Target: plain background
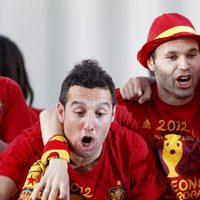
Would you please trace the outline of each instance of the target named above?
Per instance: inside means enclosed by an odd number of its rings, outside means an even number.
[[[84,59],[93,58],[98,60],[103,68],[107,70],[113,78],[117,87],[121,86],[127,81],[129,77],[135,76],[148,75],[147,70],[140,65],[136,58],[137,52],[146,41],[148,30],[155,17],[167,12],[178,12],[186,16],[192,21],[198,32],[200,29],[200,17],[199,0],[0,0],[0,33],[15,41],[23,53],[31,84],[34,90],[35,96],[34,106],[44,108],[53,105],[57,103],[61,84],[64,78],[74,65]]]

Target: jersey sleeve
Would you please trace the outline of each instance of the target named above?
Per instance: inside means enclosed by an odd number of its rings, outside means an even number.
[[[41,178],[44,174],[49,164],[49,160],[53,158],[57,158],[65,160],[68,162],[69,162],[69,155],[67,146],[67,142],[66,138],[62,135],[60,134],[56,134],[56,135],[50,138],[44,148],[42,157],[41,158],[41,159],[36,161],[32,166],[29,171],[22,190],[20,194],[20,198],[18,199],[26,199],[30,198],[33,194],[33,192],[39,182],[40,182]],[[41,199],[42,197],[43,190],[41,190],[36,198]],[[31,182],[30,183],[30,179],[32,179],[35,181]]]
[[[155,200],[159,198],[164,192],[166,189],[166,184],[164,178],[164,177],[159,170],[154,157],[151,151],[148,147],[146,143],[141,136],[137,135],[136,140],[133,141],[134,148],[138,148],[133,152],[135,152],[132,156],[131,160],[130,171],[132,177],[133,177],[131,182],[132,188],[129,197],[129,199],[140,200]]]
[[[19,134],[22,129],[32,126],[31,116],[30,115],[28,107],[26,104],[24,97],[20,88],[17,83],[16,83],[10,79],[6,78],[5,77],[3,84],[4,89],[0,92],[1,93],[0,95],[2,106],[1,114],[0,131],[1,138],[4,142],[9,143]]]
[[[42,139],[39,123],[36,123],[33,127],[23,130],[21,134],[14,139],[5,150],[4,152],[0,154],[0,175],[7,176],[13,180],[16,184],[18,187],[22,184],[26,177],[26,175],[29,169],[34,162],[41,157],[43,148],[43,144]]]
[[[116,120],[119,124],[124,126],[128,128],[133,130],[137,130],[139,129],[139,125],[137,119],[136,121],[136,116],[139,110],[139,104],[136,102],[123,100],[121,96],[120,91],[119,89],[116,89],[116,98],[117,102],[116,109],[116,113],[115,118]]]

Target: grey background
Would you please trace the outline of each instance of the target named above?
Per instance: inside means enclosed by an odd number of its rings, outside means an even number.
[[[139,50],[146,40],[148,30],[154,18],[165,12],[179,12],[189,18],[193,22],[198,32],[200,29],[200,17],[199,0],[115,0],[0,0],[0,33],[9,37],[17,43],[21,50],[24,56],[30,80],[35,93],[35,97],[34,106],[44,108],[56,104],[57,102],[61,83],[65,76],[75,63],[79,62],[83,59],[92,58],[98,59],[102,67],[110,73],[114,80],[117,87],[121,86],[132,76],[148,75],[147,70],[140,66],[136,58],[137,51]]]

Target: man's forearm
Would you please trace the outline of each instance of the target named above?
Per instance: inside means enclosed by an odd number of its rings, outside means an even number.
[[[0,199],[3,200],[9,200],[14,194],[15,193],[17,188],[15,182],[11,179],[8,177],[4,176],[0,176]]]

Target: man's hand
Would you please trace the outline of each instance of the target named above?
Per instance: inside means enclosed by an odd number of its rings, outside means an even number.
[[[48,199],[51,200],[57,199],[56,198],[59,191],[59,198],[61,199],[70,200],[69,181],[69,177],[67,169],[68,169],[68,162],[62,159],[50,159],[49,165],[43,176],[40,181],[33,193],[35,195],[33,199],[35,198],[36,200],[37,193],[41,190],[39,189],[44,189],[44,191],[42,196],[42,200]],[[58,133],[60,134],[63,133],[63,129],[62,125],[58,119],[56,106],[47,109],[41,112],[40,117],[40,122],[44,145],[49,139],[49,138]]]
[[[69,155],[69,150],[67,146],[67,139],[61,134],[63,133],[62,126],[57,116],[56,107],[51,108],[47,109],[41,113],[40,118],[40,123],[43,136],[48,142],[44,141],[45,145],[43,150],[43,154],[40,160],[35,162],[30,169],[22,191],[20,196],[22,200],[27,194],[27,190],[33,189],[33,191],[28,193],[30,199],[37,200],[35,199],[47,200],[45,199],[54,200],[59,199],[70,200],[69,177],[67,169],[68,169]],[[34,185],[30,185],[29,177],[35,179]]]
[[[134,100],[139,101],[137,102],[141,104],[147,101],[151,98],[152,91],[151,89],[151,85],[155,82],[155,78],[145,77],[132,77],[134,78],[130,78],[126,84],[121,88],[120,87],[120,92],[122,96],[123,99],[128,100]]]
[[[67,169],[68,167],[68,163],[64,160],[55,158],[50,160],[49,166],[46,171],[44,175],[34,190],[32,196],[32,200],[36,200],[37,194],[41,191],[39,190],[43,190],[42,200],[47,200],[45,199],[52,200],[56,200],[58,194],[58,198],[61,199],[66,200],[70,200],[69,183],[69,177]]]

